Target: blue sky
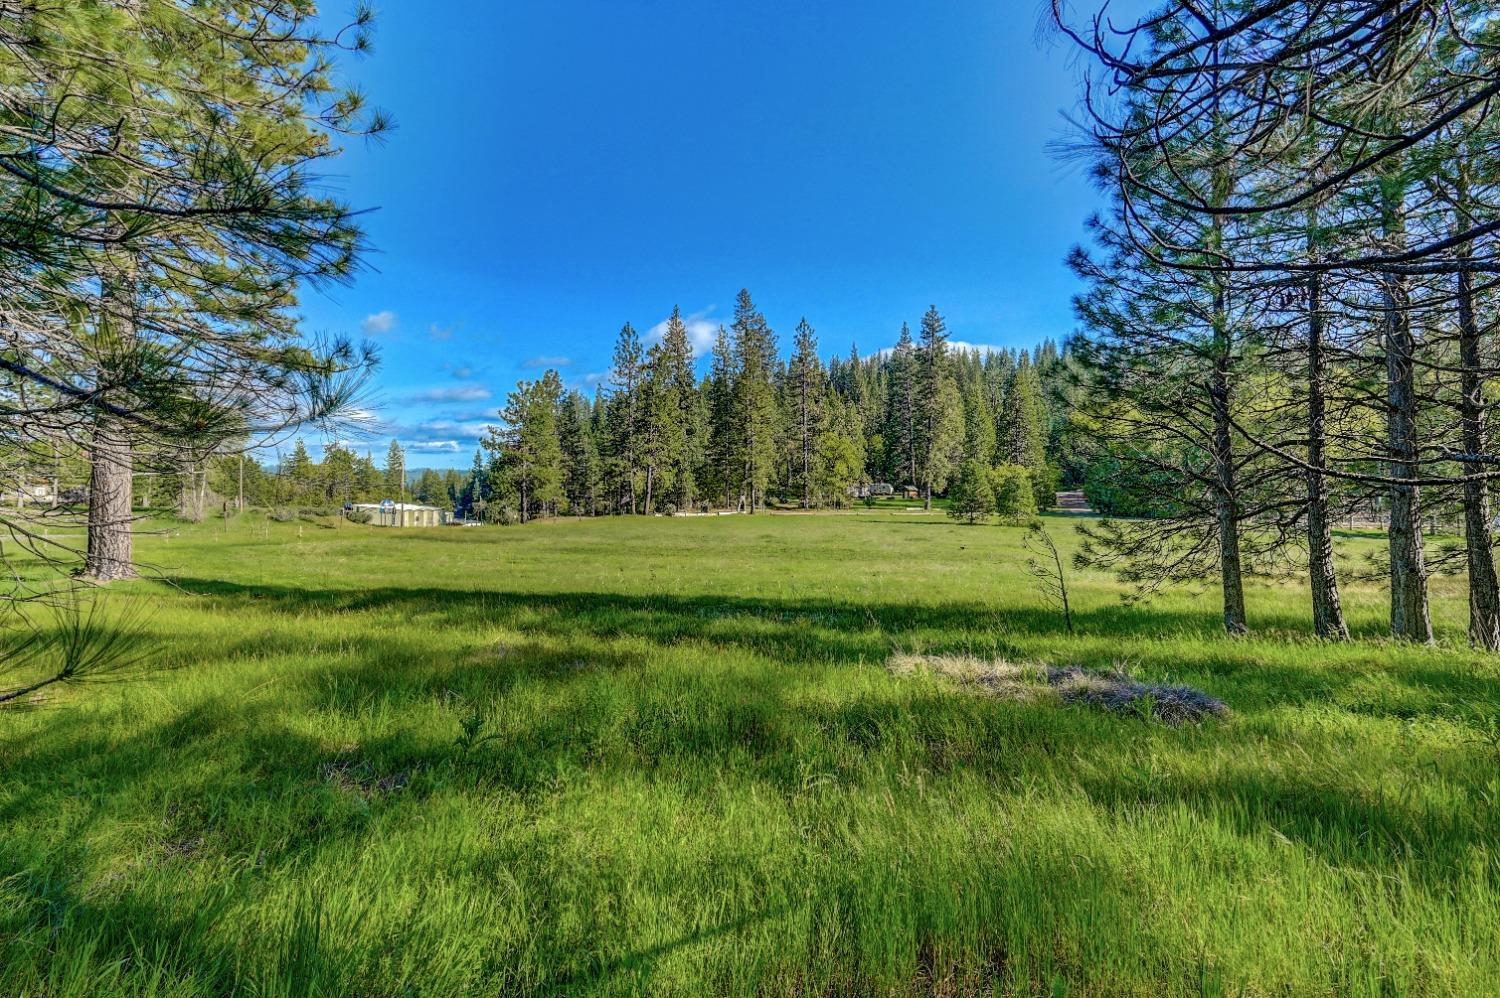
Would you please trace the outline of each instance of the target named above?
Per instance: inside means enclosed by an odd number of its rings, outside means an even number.
[[[408,447],[410,466],[467,466],[481,430],[516,382],[555,365],[568,384],[589,388],[603,376],[621,323],[650,331],[678,304],[704,339],[729,315],[737,289],[747,286],[784,342],[804,314],[818,331],[824,354],[879,350],[936,302],[958,342],[1024,346],[1070,333],[1073,280],[1062,262],[1097,200],[1078,166],[1059,163],[1047,145],[1065,134],[1063,113],[1076,107],[1075,66],[1063,43],[1037,41],[1038,5],[984,0],[861,3],[509,0],[503,3],[394,3],[380,10],[373,54],[350,62],[349,73],[399,125],[383,143],[352,143],[328,179],[338,193],[362,208],[375,252],[354,285],[304,296],[308,329],[369,337],[383,352],[377,397],[381,421],[367,445],[379,459],[392,435]]]

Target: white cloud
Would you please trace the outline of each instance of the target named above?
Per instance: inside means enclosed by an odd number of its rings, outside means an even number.
[[[394,311],[383,310],[366,316],[360,325],[363,331],[370,334],[381,334],[389,332],[396,327],[398,316]]]
[[[706,309],[683,318],[694,358],[710,353],[717,335],[719,323],[708,318],[713,309],[713,305]],[[662,342],[667,328],[668,319],[664,319],[648,330],[644,336],[644,340],[648,345]]]
[[[419,453],[457,453],[460,449],[458,441],[454,440],[442,440],[438,441],[413,441],[405,444],[405,448],[408,452]]]
[[[978,344],[955,340],[950,340],[948,344],[950,350],[965,352],[977,351],[982,354],[998,354],[1012,348],[994,344]]]
[[[458,386],[435,388],[414,393],[406,397],[406,401],[413,402],[446,403],[479,401],[488,399],[492,396],[489,389],[480,385],[464,385]]]
[[[441,327],[435,323],[431,323],[428,328],[428,334],[430,338],[439,341],[446,341],[452,338],[453,332],[452,327]]]
[[[498,417],[491,416],[484,419],[466,420],[434,420],[417,423],[411,436],[424,438],[454,436],[462,438],[480,438]]]
[[[1008,351],[1013,351],[1015,348],[994,344],[979,344],[956,340],[949,340],[948,345],[949,351],[968,353],[966,352],[978,351],[981,355],[1002,353]],[[878,349],[873,356],[880,359],[888,358],[894,351],[894,345]]]
[[[570,358],[563,356],[544,356],[532,357],[524,361],[521,365],[526,368],[556,368],[569,366],[572,362]]]

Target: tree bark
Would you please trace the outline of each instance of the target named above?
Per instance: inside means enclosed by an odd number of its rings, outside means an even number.
[[[91,449],[90,487],[84,577],[100,583],[137,577],[133,562],[132,511],[132,486],[133,456],[130,441],[116,417],[101,412],[96,416]]]
[[[1225,630],[1231,636],[1246,634],[1249,628],[1245,604],[1239,528],[1240,510],[1233,441],[1230,367],[1233,350],[1229,311],[1229,290],[1223,274],[1214,276],[1212,309],[1213,361],[1209,392],[1212,421],[1212,456],[1215,474],[1215,509]],[[1233,182],[1226,168],[1215,169],[1213,184],[1216,203],[1224,201]],[[1222,252],[1224,244],[1224,217],[1215,214],[1209,239],[1210,249]]]
[[[1410,479],[1418,474],[1416,443],[1417,409],[1414,368],[1415,341],[1410,327],[1404,278],[1397,274],[1384,274],[1382,280],[1384,340],[1387,374],[1387,440],[1389,474],[1392,479]],[[1394,637],[1426,643],[1432,641],[1422,537],[1420,489],[1417,485],[1398,481],[1389,487],[1390,510],[1389,551],[1391,581],[1391,630]]]
[[[810,478],[811,462],[811,430],[809,390],[804,377],[802,389],[802,425],[801,429],[802,459],[802,508],[806,509],[811,507],[811,482]]]
[[[1249,632],[1245,606],[1239,533],[1239,509],[1230,418],[1230,396],[1228,358],[1221,353],[1215,359],[1210,388],[1210,397],[1213,416],[1213,456],[1216,478],[1215,501],[1225,629],[1232,636]]]
[[[1469,637],[1475,646],[1488,651],[1500,650],[1500,587],[1494,559],[1490,500],[1487,479],[1471,480],[1464,482],[1465,534],[1470,603]],[[1472,276],[1462,268],[1458,275],[1457,301],[1459,317],[1462,398],[1460,406],[1464,450],[1471,454],[1485,453],[1488,445],[1486,421],[1488,403],[1484,393],[1483,362],[1481,334],[1475,313]],[[1473,466],[1470,471],[1485,470],[1485,466]]]
[[[1320,638],[1347,641],[1349,633],[1342,609],[1334,559],[1330,521],[1324,477],[1320,470],[1325,458],[1325,415],[1326,409],[1321,276],[1315,273],[1309,278],[1307,359],[1308,365],[1308,429],[1307,462],[1311,469],[1306,473],[1309,564],[1314,629]]]

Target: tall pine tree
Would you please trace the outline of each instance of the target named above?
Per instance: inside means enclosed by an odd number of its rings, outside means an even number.
[[[776,362],[776,339],[764,317],[755,307],[749,291],[743,288],[738,295],[731,332],[735,371],[735,407],[742,472],[740,486],[745,509],[752,514],[764,505],[775,462],[777,407],[773,381]]]

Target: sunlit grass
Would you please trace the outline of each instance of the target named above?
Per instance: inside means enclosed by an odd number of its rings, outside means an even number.
[[[943,993],[1482,993],[1499,977],[1500,668],[1464,645],[1462,580],[1435,580],[1438,649],[1394,646],[1379,639],[1385,594],[1371,587],[1346,593],[1357,643],[1332,647],[1308,639],[1304,594],[1294,585],[1260,585],[1250,595],[1255,637],[1221,638],[1216,593],[1172,595],[1148,607],[1123,608],[1110,580],[1086,574],[1072,580],[1079,635],[1039,605],[1016,528],[960,526],[933,514],[880,511],[841,515],[608,520],[487,529],[383,530],[239,520],[144,537],[141,555],[167,579],[122,585],[112,602],[146,607],[152,667],[127,683],[65,689],[40,709],[0,714],[0,993],[50,994]],[[1193,684],[1228,703],[1233,720],[1177,730],[1091,711],[976,696],[934,677],[893,677],[884,667],[893,652],[948,653],[1128,669],[1142,680]]]

